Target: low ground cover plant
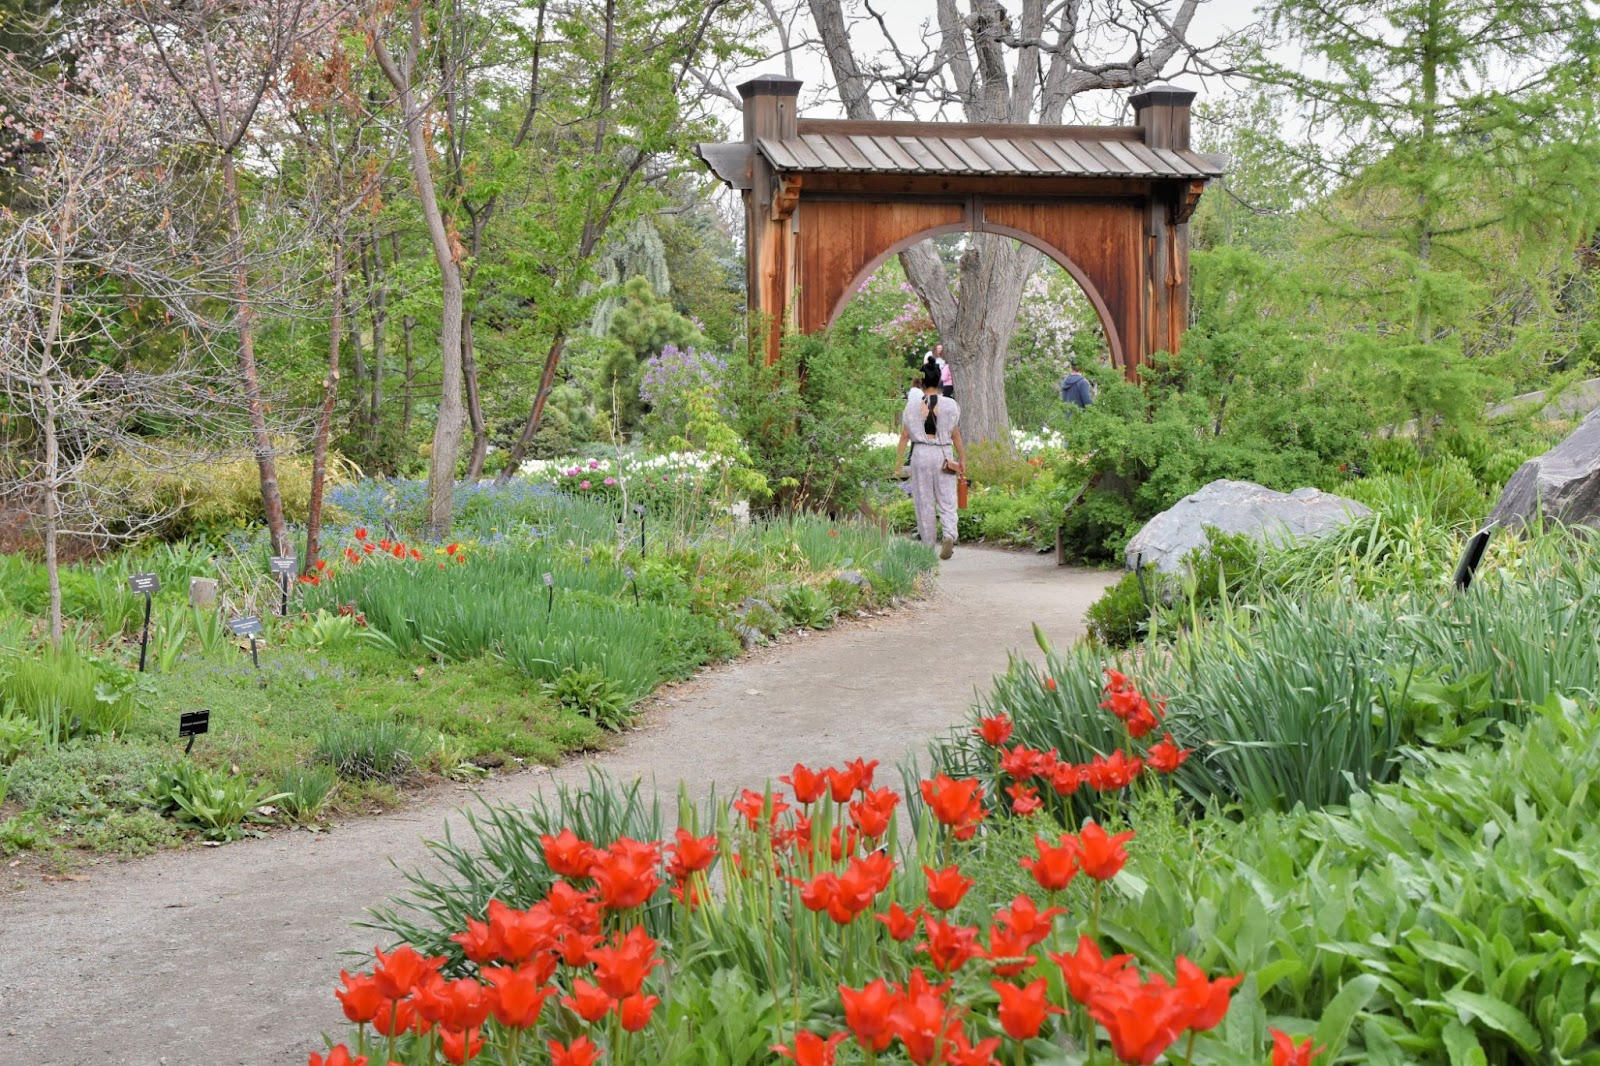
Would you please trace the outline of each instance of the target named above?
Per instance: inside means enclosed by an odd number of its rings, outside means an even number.
[[[423,895],[402,921],[406,942],[377,952],[371,972],[343,973],[336,993],[356,1032],[310,1062],[640,1063],[971,1063],[1049,1061],[1146,1063],[1309,1062],[1314,1054],[1342,1051],[1349,1015],[1277,1022],[1300,1035],[1271,1035],[1245,975],[1216,972],[1186,956],[1114,955],[1101,925],[1111,897],[1144,891],[1130,867],[1141,843],[1140,829],[1057,821],[1024,794],[992,795],[975,779],[939,775],[909,783],[903,794],[878,783],[875,761],[823,768],[798,766],[773,789],[685,810],[670,833],[636,790],[567,792],[533,819],[492,809],[478,834],[514,866],[495,875],[477,852],[456,851],[449,889],[421,880]],[[1138,718],[1118,716],[1124,737],[1157,765]],[[1144,699],[1124,677],[1115,691],[1124,702]],[[1093,786],[1121,794],[1129,783],[1104,780]]]

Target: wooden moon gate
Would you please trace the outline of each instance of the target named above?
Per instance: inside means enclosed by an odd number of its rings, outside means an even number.
[[[1179,350],[1188,312],[1188,222],[1206,182],[1222,173],[1221,159],[1190,150],[1190,105],[1196,93],[1169,86],[1147,88],[1131,97],[1137,125],[1112,127],[853,121],[801,119],[796,112],[800,81],[767,75],[741,85],[744,141],[698,145],[698,157],[722,180],[742,193],[746,217],[747,290],[750,310],[771,317],[766,356],[775,360],[784,328],[810,333],[830,326],[862,283],[890,256],[934,235],[982,231],[1010,236],[1042,251],[1075,277],[1100,316],[1115,362],[1131,380],[1152,352]]]

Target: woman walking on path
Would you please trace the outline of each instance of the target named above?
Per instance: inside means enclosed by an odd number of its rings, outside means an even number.
[[[939,543],[941,559],[950,559],[957,539],[957,478],[964,474],[966,455],[959,429],[960,408],[956,401],[942,395],[941,368],[931,354],[923,365],[923,395],[908,400],[902,415],[902,431],[897,448],[896,471],[900,470],[908,442],[910,446],[910,480],[920,540],[930,546]],[[952,447],[959,461],[951,455]]]

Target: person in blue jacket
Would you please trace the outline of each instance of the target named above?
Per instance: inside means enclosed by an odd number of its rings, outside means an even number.
[[[1076,369],[1075,365],[1069,363],[1068,372],[1060,382],[1060,395],[1062,402],[1072,408],[1081,409],[1094,402],[1093,392],[1087,379]],[[1069,415],[1076,413],[1075,410],[1068,410]]]

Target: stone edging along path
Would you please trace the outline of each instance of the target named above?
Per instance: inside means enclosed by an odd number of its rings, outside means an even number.
[[[347,951],[371,948],[372,933],[354,927],[367,908],[404,889],[402,872],[427,863],[425,846],[475,793],[491,803],[517,803],[554,781],[581,782],[590,763],[576,760],[550,773],[510,775],[453,791],[406,810],[340,825],[323,834],[291,833],[96,869],[90,881],[42,886],[0,897],[0,1063],[34,1066],[302,1066],[322,1031],[341,1033],[344,1023],[331,992]],[[645,777],[671,796],[683,780],[699,795],[714,781],[722,794],[774,780],[799,761],[824,765],[863,756],[889,767],[962,719],[975,691],[985,688],[1013,651],[1039,659],[1030,626],[1037,621],[1058,645],[1082,635],[1084,611],[1119,574],[1057,568],[1051,557],[964,547],[941,568],[936,594],[889,616],[795,639],[710,672],[656,700],[639,730],[593,762],[617,778]]]

